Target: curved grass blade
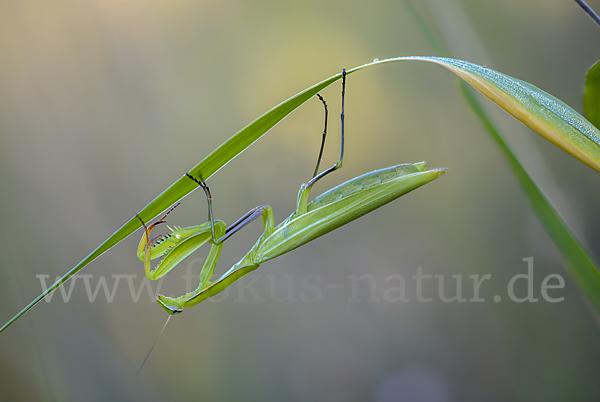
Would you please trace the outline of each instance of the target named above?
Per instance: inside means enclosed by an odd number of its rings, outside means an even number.
[[[585,114],[588,120],[598,128],[600,128],[600,61],[598,61],[589,69],[586,75],[584,97],[583,101]]]
[[[450,58],[412,56],[378,60],[346,71],[351,74],[363,68],[385,63],[410,60],[431,62],[444,66],[462,78],[516,118],[536,132],[590,166],[600,172],[600,131],[575,111],[557,99],[532,85],[478,65]],[[206,180],[222,167],[256,141],[294,110],[320,91],[341,78],[341,72],[295,95],[264,114],[234,135],[211,153],[190,171],[193,176]],[[45,297],[57,289],[66,281],[99,256],[114,246],[141,227],[139,219],[134,216],[90,254],[4,325],[0,329],[0,333]],[[193,191],[197,187],[184,175],[141,210],[139,216],[145,221],[149,221],[173,204]]]
[[[455,59],[434,57],[413,57],[408,59],[429,61],[443,66],[450,70],[470,84],[476,89],[525,125],[541,136],[572,155],[598,172],[600,172],[600,131],[591,123],[570,107],[551,95],[528,83],[508,76],[493,70],[471,63]]]
[[[497,128],[479,100],[474,94],[472,89],[461,79],[460,84],[461,91],[470,108],[476,115],[506,158],[514,173],[532,204],[532,208],[561,253],[567,264],[567,269],[594,304],[595,308],[600,312],[600,275],[599,270],[582,245],[563,219],[526,171]],[[445,47],[436,37],[423,21],[410,2],[406,2],[407,6],[416,23],[430,43],[440,54],[446,56],[448,52]],[[599,114],[600,109],[596,109]]]

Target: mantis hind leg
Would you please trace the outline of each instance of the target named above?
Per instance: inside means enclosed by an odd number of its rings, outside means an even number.
[[[325,125],[322,142],[316,169],[312,179],[308,183],[306,187],[309,192],[310,188],[320,179],[330,173],[342,167],[344,152],[344,125],[345,115],[344,111],[345,105],[346,72],[344,68],[342,71],[342,104],[340,117],[341,119],[341,134],[340,153],[338,162],[329,168],[318,174],[317,174],[323,150],[325,141],[327,126],[327,114],[328,116],[327,106],[323,98],[319,94],[318,97],[323,102],[325,109]]]
[[[327,125],[327,106],[323,98],[319,94],[318,96],[325,106],[325,128],[323,134],[323,138],[316,169],[312,179],[308,183],[301,186],[298,196],[294,218],[307,212],[308,197],[311,189],[314,184],[323,177],[332,172],[342,167],[344,154],[345,132],[345,99],[346,77],[346,72],[344,68],[342,71],[342,102],[340,118],[341,118],[341,138],[339,159],[337,163],[325,170],[319,174],[317,173],[325,141]]]
[[[328,118],[328,109],[327,104],[324,98],[319,94],[316,95],[322,103],[324,107],[325,118],[324,119],[324,127],[322,135],[322,139],[319,153],[315,169],[313,174],[313,178],[317,176],[321,161],[327,134]]]

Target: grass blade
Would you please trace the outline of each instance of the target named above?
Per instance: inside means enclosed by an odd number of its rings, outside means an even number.
[[[567,263],[570,273],[574,278],[576,282],[584,291],[593,303],[597,310],[600,311],[600,275],[598,268],[562,218],[525,170],[503,138],[489,116],[473,93],[472,89],[463,82],[460,82],[462,92],[469,105],[499,147],[526,193],[532,205],[534,211],[553,240]]]
[[[450,58],[412,56],[378,60],[346,71],[348,75],[364,68],[385,63],[404,61],[422,61],[434,63],[444,66],[462,78],[516,118],[539,134],[590,166],[600,172],[600,131],[579,114],[559,100],[532,85],[478,65]],[[231,160],[251,145],[298,107],[320,91],[341,78],[341,72],[295,95],[262,115],[230,138],[189,171],[192,176],[206,180]],[[0,328],[0,333],[45,297],[102,254],[136,231],[142,225],[135,215],[118,230],[79,263]],[[140,211],[139,215],[145,221],[149,221],[198,187],[184,175]]]
[[[591,123],[570,107],[551,95],[528,83],[508,76],[490,69],[471,63],[454,59],[429,57],[420,59],[439,64],[449,69],[462,78],[480,92],[535,132],[572,155],[600,173],[600,131]]]
[[[497,128],[479,100],[465,81],[460,81],[460,89],[469,106],[481,122],[491,137],[500,149],[524,190],[532,205],[534,211],[566,261],[568,270],[576,282],[589,298],[597,310],[600,311],[600,273],[597,267],[584,248],[563,219],[526,171]],[[418,26],[436,50],[446,57],[449,53],[424,22],[411,3],[407,2],[407,6]],[[596,113],[600,115],[600,109],[596,107]],[[586,113],[589,118],[589,113],[586,108]],[[600,63],[599,61],[590,71]],[[600,75],[597,69],[596,74]]]
[[[262,115],[231,137],[189,171],[192,175],[206,180],[256,141],[293,111],[317,93],[342,77],[340,73],[321,82],[293,96]],[[0,333],[4,330],[44,298],[55,290],[90,263],[141,227],[141,221],[134,215],[132,218],[74,267],[0,328]],[[184,175],[138,212],[140,216],[145,222],[151,220],[176,202],[190,193],[198,187]]]

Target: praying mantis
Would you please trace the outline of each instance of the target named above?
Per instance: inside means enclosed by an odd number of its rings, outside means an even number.
[[[212,246],[200,274],[200,284],[196,290],[175,298],[160,294],[156,296],[158,303],[171,315],[179,314],[186,308],[192,307],[222,291],[239,279],[258,268],[260,264],[297,248],[372,211],[433,180],[445,173],[446,169],[427,170],[425,162],[398,165],[364,174],[348,181],[322,194],[309,203],[308,198],[313,185],[326,175],[342,167],[344,152],[344,108],[346,81],[346,73],[343,69],[342,86],[341,140],[339,161],[319,174],[318,172],[326,137],[328,109],[325,100],[319,95],[325,109],[325,122],[318,160],[312,179],[300,187],[295,212],[275,227],[273,211],[269,205],[257,206],[228,227],[223,221],[214,219],[212,208],[212,196],[206,183],[188,174],[186,175],[203,189],[207,198],[209,221],[200,225],[185,227],[168,227],[171,233],[150,239],[150,234],[157,225],[165,222],[166,217],[178,204],[173,205],[156,223],[147,226],[141,218],[144,231],[137,250],[138,257],[144,264],[146,275],[153,280],[161,278],[185,258],[208,242]],[[235,233],[259,217],[262,217],[263,232],[255,244],[243,258],[216,280],[211,281],[225,241]],[[159,259],[158,265],[152,270],[151,260]]]

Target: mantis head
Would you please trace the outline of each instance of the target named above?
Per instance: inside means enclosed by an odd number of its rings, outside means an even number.
[[[175,315],[181,313],[183,310],[183,305],[176,300],[170,297],[159,294],[156,295],[157,300],[161,307],[162,307],[171,315]]]

